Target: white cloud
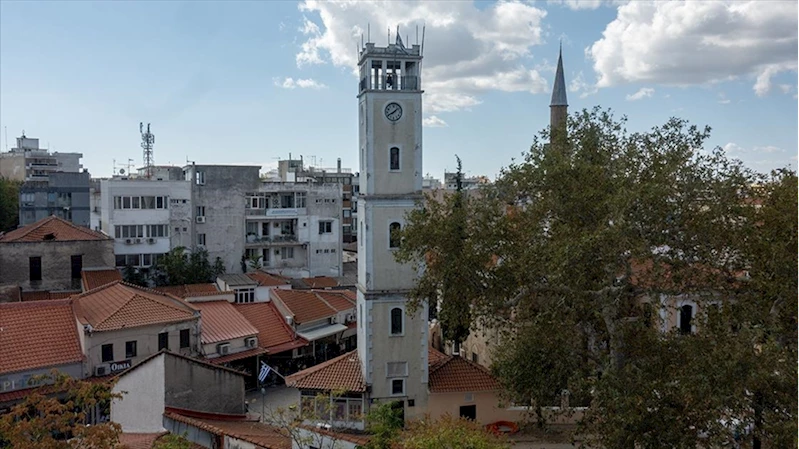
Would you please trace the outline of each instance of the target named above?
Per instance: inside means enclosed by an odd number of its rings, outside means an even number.
[[[734,2],[642,2],[626,3],[618,8],[617,17],[606,26],[602,37],[587,49],[587,56],[592,59],[600,87],[637,82],[655,83],[669,85],[690,85],[712,83],[744,76],[757,79],[753,87],[757,95],[764,95],[771,88],[771,78],[777,73],[797,69],[797,2],[770,2],[766,8],[760,1]]]
[[[449,125],[445,121],[434,115],[432,115],[423,119],[423,126],[428,127],[446,127]]]
[[[317,82],[316,80],[310,79],[294,79],[290,77],[287,77],[283,79],[278,78],[272,79],[275,86],[286,89],[293,89],[297,88],[312,89],[318,90],[328,88],[325,84]]]
[[[599,8],[602,4],[604,0],[549,0],[548,3],[553,4],[559,4],[567,7],[572,10],[593,9]]]
[[[735,155],[739,155],[745,152],[744,148],[737,144],[732,142],[729,142],[722,147],[726,153],[733,156]]]
[[[719,92],[718,95],[719,98],[718,101],[719,104],[728,104],[732,101],[731,100],[727,98],[725,93],[723,92]]]
[[[570,82],[568,88],[570,92],[579,93],[579,98],[585,98],[588,96],[595,94],[598,90],[596,86],[585,81],[583,72],[581,70]]]
[[[489,91],[544,93],[549,91],[551,83],[544,79],[539,69],[530,63],[532,47],[544,43],[542,21],[547,14],[544,10],[522,1],[501,1],[486,8],[479,9],[472,3],[467,2],[359,1],[327,1],[307,0],[298,7],[305,15],[300,29],[303,39],[296,57],[297,66],[327,63],[350,70],[357,75],[357,55],[355,50],[360,46],[362,36],[367,39],[367,25],[370,25],[371,41],[381,46],[387,43],[387,27],[391,27],[392,43],[398,24],[406,47],[416,43],[416,26],[421,37],[422,26],[426,24],[423,73],[424,103],[425,112],[433,114],[450,111],[466,110],[480,104],[480,95]]]
[[[792,91],[793,87],[792,85],[788,84],[780,84],[779,86],[781,91],[785,94],[789,94]]]
[[[633,94],[629,94],[626,96],[626,100],[631,101],[635,101],[650,97],[655,93],[655,89],[651,88],[643,87]]]

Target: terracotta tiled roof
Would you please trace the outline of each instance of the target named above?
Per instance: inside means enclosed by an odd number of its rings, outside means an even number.
[[[256,281],[261,286],[280,286],[290,284],[290,281],[284,278],[280,277],[259,270],[257,271],[247,273],[247,276]]]
[[[21,242],[59,241],[111,240],[110,237],[102,233],[83,227],[79,226],[55,216],[51,216],[31,224],[6,233],[0,237],[0,243]]]
[[[117,281],[80,294],[72,299],[76,315],[83,324],[90,324],[94,331],[106,331],[155,324],[179,322],[196,319],[197,311],[177,298],[163,293],[118,281]]]
[[[277,309],[273,302],[239,304],[235,304],[235,308],[258,330],[258,340],[259,346],[266,349],[272,354],[286,350],[307,345],[307,341],[299,337],[295,339],[294,332],[286,323],[284,318]]]
[[[348,291],[342,290],[341,291],[335,290],[318,290],[314,292],[325,301],[331,307],[338,312],[353,309],[355,308],[355,300],[351,299]]]
[[[351,392],[366,392],[366,387],[361,370],[361,364],[356,350],[291,375],[286,378],[286,385],[297,388],[329,391],[334,390],[343,390]]]
[[[332,277],[322,276],[318,276],[316,277],[306,278],[302,278],[302,280],[309,288],[314,289],[320,289],[338,287],[338,281]]]
[[[79,291],[60,291],[56,292],[52,291],[34,291],[30,292],[21,292],[21,301],[37,301],[46,300],[65,299],[70,297],[82,293]]]
[[[228,436],[248,442],[267,449],[291,449],[292,445],[289,437],[278,428],[260,422],[247,419],[229,420],[210,419],[190,417],[168,410],[166,410],[164,416],[179,422],[201,429],[218,436]]]
[[[220,357],[210,359],[206,360],[211,364],[218,365],[226,363],[233,361],[251,357],[258,355],[268,353],[265,349],[259,347],[248,350],[227,355]]]
[[[203,344],[209,344],[258,335],[258,331],[250,322],[245,319],[232,304],[224,300],[193,303],[193,307],[200,310],[202,323],[201,338]]]
[[[432,371],[448,360],[449,356],[439,351],[432,348],[428,347],[428,360],[429,370]]]
[[[115,269],[105,269],[101,270],[83,270],[81,273],[83,290],[87,291],[115,281],[121,281],[122,279],[121,273]]]
[[[161,286],[155,287],[155,290],[176,296],[183,299],[187,298],[217,295],[224,292],[220,292],[215,283],[201,283],[199,284],[190,284],[167,286]]]
[[[431,362],[428,387],[431,393],[470,392],[491,391],[498,390],[500,387],[498,383],[488,370],[480,365],[460,357],[452,356],[446,356],[446,360],[437,360],[434,367]]]
[[[168,433],[169,432],[160,432],[158,433],[123,433],[119,435],[119,444],[122,449],[151,449],[158,438]]]
[[[288,290],[273,290],[272,294],[276,296],[289,310],[294,315],[293,318],[297,324],[305,323],[322,319],[336,315],[336,310],[332,308],[323,301],[314,293],[310,291]]]
[[[69,300],[44,301],[5,303],[0,304],[0,374],[39,368],[53,367],[82,361],[84,357],[81,348],[76,320]]]

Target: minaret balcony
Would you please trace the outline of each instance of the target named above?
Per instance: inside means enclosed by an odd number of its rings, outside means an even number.
[[[365,77],[361,79],[359,87],[359,92],[363,92],[367,90],[378,91],[420,91],[420,76],[396,76],[390,75],[371,77]]]

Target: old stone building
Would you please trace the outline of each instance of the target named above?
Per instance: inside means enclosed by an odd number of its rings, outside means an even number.
[[[113,240],[105,234],[79,226],[57,217],[51,216],[32,224],[7,233],[0,236],[0,284],[11,284],[20,286],[23,291],[58,290],[81,290],[81,273],[84,268],[114,267],[114,255]]]

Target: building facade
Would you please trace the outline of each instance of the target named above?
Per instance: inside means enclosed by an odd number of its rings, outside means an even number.
[[[396,234],[404,225],[405,217],[422,197],[422,96],[420,70],[422,58],[418,45],[406,49],[400,42],[380,48],[369,42],[361,51],[359,60],[360,84],[358,99],[360,182],[358,221],[357,349],[362,373],[372,401],[396,401],[402,405],[406,420],[426,413],[428,397],[428,333],[426,304],[411,315],[407,305],[407,294],[414,285],[415,272],[412,265],[398,263],[394,258],[394,252],[401,243]]]
[[[19,199],[19,225],[24,226],[53,215],[80,226],[90,227],[90,176],[88,172],[52,172],[43,180],[33,180],[25,181],[20,188]]]
[[[13,180],[24,181],[47,181],[50,173],[57,172],[64,172],[79,173],[82,168],[80,161],[83,155],[79,153],[70,153],[50,152],[46,149],[39,147],[39,139],[26,137],[23,132],[22,136],[16,139],[17,145],[8,152],[0,153],[0,176]]]

